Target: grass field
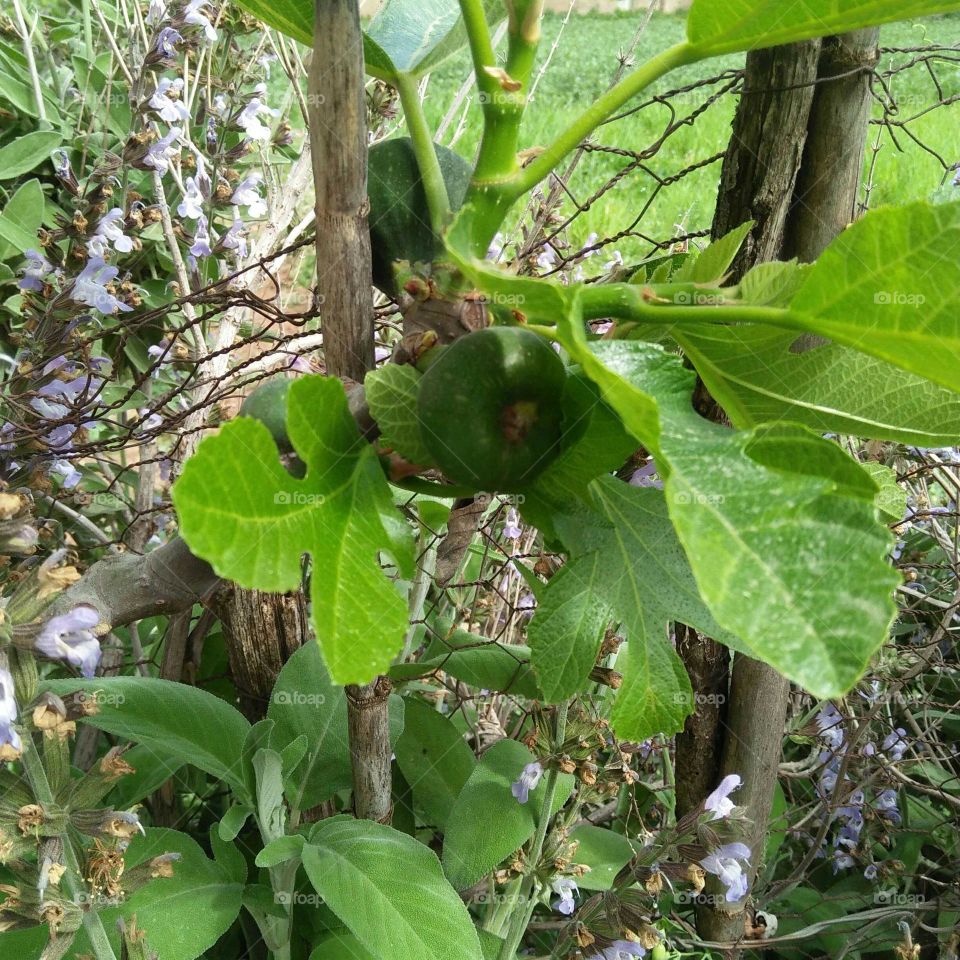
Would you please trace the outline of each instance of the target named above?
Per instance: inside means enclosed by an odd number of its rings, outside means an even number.
[[[567,121],[608,87],[616,69],[618,52],[628,49],[644,14],[595,15],[573,16],[564,28],[561,16],[546,15],[540,55],[541,65],[555,41],[559,41],[526,114],[521,144],[525,147],[548,143]],[[885,133],[877,164],[871,205],[902,202],[939,195],[960,195],[952,186],[941,188],[945,173],[941,165],[908,137],[900,136],[901,153]],[[721,166],[717,163],[664,188],[635,230],[660,241],[683,231],[709,228]],[[664,178],[725,149],[736,101],[727,95],[692,124],[676,133],[648,165],[654,174]],[[606,238],[628,228],[651,194],[655,182],[646,172],[634,171],[570,226],[568,238],[576,250],[591,231]],[[659,103],[603,127],[596,136],[599,143],[640,151],[658,139],[670,114]],[[960,161],[960,103],[931,112],[910,126],[913,133],[951,163]],[[913,47],[928,43],[960,45],[960,17],[946,17],[915,24],[895,24],[884,29],[881,43],[887,47]],[[465,54],[447,64],[430,79],[426,102],[428,117],[435,127],[443,118],[470,69]],[[916,115],[939,99],[928,71],[922,65],[896,77],[893,89],[901,104],[901,117]],[[593,153],[584,157],[571,184],[572,193],[581,203],[626,164],[623,158]],[[639,62],[683,37],[684,17],[657,15],[639,42],[634,59]],[[682,69],[662,81],[657,90],[670,90],[742,65],[742,57],[731,57]],[[455,149],[471,158],[479,142],[481,119],[478,105],[472,103]],[[945,96],[960,94],[960,63],[939,64],[936,71]],[[632,259],[651,249],[639,238],[628,237],[609,247]],[[710,96],[713,87],[684,96],[678,107],[689,112]],[[909,58],[906,54],[886,58],[880,69]],[[458,124],[455,120],[443,140],[447,143]],[[871,143],[880,128],[871,129]],[[569,202],[563,212],[574,210]]]

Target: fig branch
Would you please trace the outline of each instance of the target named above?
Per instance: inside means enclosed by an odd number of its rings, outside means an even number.
[[[445,182],[434,146],[433,137],[426,120],[420,99],[415,77],[408,72],[398,72],[393,81],[400,99],[421,177],[430,215],[431,225],[435,233],[440,234],[450,218],[450,203]]]

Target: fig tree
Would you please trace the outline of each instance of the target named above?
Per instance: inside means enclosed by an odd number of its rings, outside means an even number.
[[[239,415],[257,419],[267,427],[281,453],[292,452],[292,446],[287,434],[286,415],[289,389],[292,381],[285,377],[278,377],[256,387],[252,393],[244,399],[239,411]]]
[[[398,294],[392,265],[397,261],[430,262],[443,251],[442,240],[433,232],[427,200],[410,138],[394,138],[377,143],[370,148],[368,159],[369,222],[374,284],[392,297]],[[462,204],[472,172],[471,164],[452,151],[439,145],[434,145],[451,207],[455,212]]]
[[[533,332],[516,327],[494,327],[468,334],[446,347],[422,377],[418,398],[418,417],[424,441],[436,464],[452,482],[479,490],[517,492],[530,484],[560,452],[563,429],[562,395],[566,376],[565,365],[546,340]]]

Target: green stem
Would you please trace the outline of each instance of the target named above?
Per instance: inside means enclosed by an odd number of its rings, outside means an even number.
[[[52,807],[55,803],[55,798],[49,784],[43,764],[32,739],[25,735],[23,742],[21,761],[35,798],[42,807]],[[92,905],[82,911],[83,925],[92,949],[97,960],[117,960],[99,914]],[[62,840],[66,870],[64,876],[64,880],[71,898],[77,905],[82,904],[84,892],[81,882],[79,865],[70,838],[67,834],[62,834]]]
[[[499,87],[496,80],[487,73],[485,68],[496,66],[496,58],[482,0],[460,0],[461,13],[468,39],[478,88],[483,93],[493,94]]]
[[[526,866],[521,892],[521,901],[527,901],[523,910],[514,914],[510,929],[498,956],[498,960],[513,960],[535,909],[535,895],[536,873],[551,819],[551,813],[556,795],[559,777],[559,771],[554,767],[547,772],[542,810]],[[564,742],[568,708],[568,703],[562,703],[557,710],[555,743],[559,745]]]
[[[506,886],[502,899],[495,902],[484,925],[485,930],[499,937],[503,930],[504,926],[514,909],[519,896],[523,880],[522,876],[517,876]]]
[[[702,57],[688,43],[681,43],[672,47],[646,62],[597,99],[566,128],[533,162],[528,165],[510,185],[510,194],[514,200],[535,187],[543,179],[598,126],[624,104],[662,76],[679,66],[695,62]]]
[[[726,306],[692,306],[677,304],[663,304],[652,301],[642,286],[624,283],[592,284],[583,287],[580,294],[584,320],[612,317],[640,322],[663,324],[747,322],[768,324],[795,329],[806,329],[800,319],[792,316],[789,309],[733,304]]]
[[[450,205],[446,187],[433,140],[421,103],[416,79],[409,73],[402,72],[397,74],[394,83],[399,95],[423,184],[431,219],[431,224],[435,233],[440,234],[450,218]]]

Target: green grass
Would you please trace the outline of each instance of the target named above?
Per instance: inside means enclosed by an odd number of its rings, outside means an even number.
[[[562,16],[545,16],[540,56],[542,63],[559,34],[559,43],[525,116],[521,144],[525,147],[546,144],[563,128],[566,122],[607,88],[617,67],[617,53],[627,48],[643,18],[643,14],[573,16],[561,33]],[[719,162],[664,188],[634,230],[660,242],[682,231],[708,229],[711,221],[720,171]],[[900,135],[901,154],[885,133],[874,176],[873,206],[930,197],[938,192],[944,175],[941,165],[906,136]],[[735,106],[734,97],[727,95],[689,126],[672,136],[648,165],[653,174],[664,178],[725,149]],[[653,192],[657,181],[644,171],[634,171],[572,223],[566,239],[577,250],[591,231],[607,238],[629,228]],[[657,140],[670,117],[666,108],[656,104],[601,128],[595,137],[601,144],[642,151]],[[917,46],[923,43],[960,44],[960,17],[946,17],[919,24],[895,24],[884,29],[881,43],[889,47]],[[950,163],[960,161],[960,129],[956,105],[931,112],[910,128]],[[465,54],[448,63],[429,80],[426,104],[429,121],[437,126],[470,69]],[[623,158],[593,153],[584,157],[569,187],[581,204],[626,164]],[[909,116],[936,102],[936,91],[927,71],[921,65],[896,78],[894,90],[902,103],[901,116]],[[638,45],[634,60],[641,61],[684,37],[684,17],[657,15]],[[654,88],[664,92],[742,65],[743,58],[736,56],[677,70]],[[479,106],[473,104],[455,149],[472,159],[482,133]],[[943,64],[936,69],[946,96],[960,94],[960,64]],[[638,238],[628,237],[610,246],[631,260],[646,254],[651,246]],[[714,87],[684,95],[677,107],[689,113],[711,95]],[[515,229],[521,210],[514,210],[509,226]],[[568,215],[575,209],[568,201],[560,211]],[[871,128],[871,144],[879,128]]]

